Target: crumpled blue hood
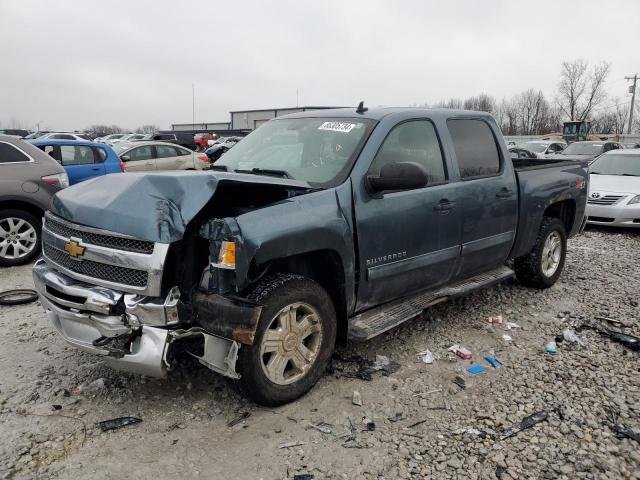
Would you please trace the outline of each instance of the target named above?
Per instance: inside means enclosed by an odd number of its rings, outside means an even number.
[[[308,183],[292,180],[251,175],[220,172],[177,172],[133,173],[111,174],[76,184],[57,193],[52,202],[51,212],[71,222],[83,225],[115,232],[154,242],[170,243],[181,239],[188,224],[213,196],[220,182],[235,182],[284,185],[295,188],[309,189]]]

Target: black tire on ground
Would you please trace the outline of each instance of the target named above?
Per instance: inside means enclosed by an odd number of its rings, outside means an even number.
[[[36,301],[38,298],[37,292],[35,290],[27,289],[15,289],[17,290],[12,290],[0,292],[0,305],[4,305],[8,306],[13,305],[20,305],[30,303]]]
[[[5,209],[0,211],[0,224],[4,219],[11,218],[18,218],[27,222],[36,231],[36,244],[32,251],[20,258],[11,258],[3,257],[0,253],[0,266],[15,266],[28,263],[34,260],[41,252],[41,236],[42,220],[31,213],[24,210],[14,209]],[[0,243],[4,239],[0,236]]]
[[[248,298],[263,306],[253,346],[243,345],[240,349],[236,367],[241,376],[238,385],[240,392],[260,405],[271,406],[278,406],[295,400],[311,389],[323,374],[334,351],[337,330],[335,309],[330,297],[322,287],[308,278],[298,275],[280,273],[264,278],[249,293]],[[303,303],[315,310],[322,334],[315,341],[317,354],[302,377],[285,385],[274,382],[267,376],[263,362],[269,363],[264,359],[276,354],[260,354],[262,343],[272,321],[286,306]],[[286,368],[295,367],[294,363],[288,363]]]
[[[565,262],[567,242],[567,235],[563,224],[558,218],[552,217],[543,217],[542,223],[532,250],[528,255],[522,257],[516,258],[514,264],[516,276],[519,282],[526,286],[541,289],[548,288],[555,284],[561,273]],[[555,233],[560,239],[560,253],[559,264],[552,275],[548,275],[544,272],[543,261],[543,253],[546,241]]]

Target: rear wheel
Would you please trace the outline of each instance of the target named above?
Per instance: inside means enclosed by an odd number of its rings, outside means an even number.
[[[33,260],[40,252],[41,220],[30,213],[22,210],[6,209],[8,210],[0,210],[0,266],[12,266],[24,264]]]
[[[543,289],[551,287],[558,279],[564,266],[566,254],[567,236],[563,223],[555,217],[544,217],[532,251],[528,255],[515,259],[515,270],[518,281],[526,286]]]
[[[336,322],[334,306],[326,291],[312,280],[301,276],[289,274],[278,274],[262,280],[249,294],[249,298],[263,306],[253,346],[241,346],[237,366],[241,377],[239,381],[240,391],[258,404],[273,406],[281,405],[296,399],[311,389],[322,375],[333,352],[336,336]]]

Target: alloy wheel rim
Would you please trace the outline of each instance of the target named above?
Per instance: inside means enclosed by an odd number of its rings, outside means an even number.
[[[545,242],[542,253],[542,270],[545,276],[552,277],[556,272],[560,264],[562,249],[562,243],[560,235],[555,231],[550,233]]]
[[[263,336],[260,348],[260,361],[263,372],[271,382],[281,385],[286,385],[296,382],[306,375],[317,359],[322,343],[323,330],[319,314],[316,309],[305,303],[296,303],[285,306],[271,320]]]
[[[19,259],[28,255],[35,249],[37,242],[37,234],[35,228],[30,223],[23,219],[15,217],[0,218],[0,258],[9,259]]]

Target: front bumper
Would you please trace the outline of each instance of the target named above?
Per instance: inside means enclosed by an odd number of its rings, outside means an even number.
[[[166,356],[168,344],[168,330],[157,326],[143,325],[135,320],[140,318],[128,313],[120,315],[113,314],[113,309],[126,294],[112,290],[81,283],[62,274],[50,267],[42,260],[38,260],[33,268],[34,283],[41,302],[53,327],[68,343],[88,353],[103,356],[106,362],[115,368],[134,373],[156,377],[164,377],[166,373]],[[112,346],[116,340],[123,346],[117,348]]]
[[[619,205],[600,205],[588,204],[586,209],[587,221],[589,224],[613,226],[620,227],[631,227],[640,228],[640,204],[627,205],[625,199],[625,204]]]
[[[204,365],[216,372],[232,378],[240,378],[235,369],[240,342],[213,334],[200,327],[181,329],[177,310],[180,294],[175,286],[164,299],[124,293],[78,281],[61,273],[41,259],[36,262],[33,268],[34,283],[41,302],[53,327],[69,344],[86,352],[101,356],[113,368],[133,373],[155,377],[165,377],[170,366],[168,359],[168,353],[174,342],[200,340],[203,346],[196,354],[188,352]]]

